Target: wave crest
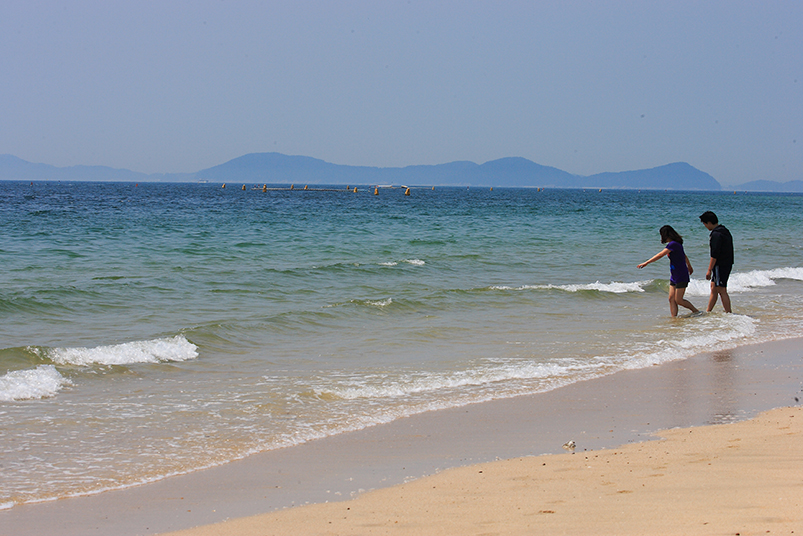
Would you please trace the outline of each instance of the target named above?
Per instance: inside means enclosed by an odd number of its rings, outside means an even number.
[[[574,361],[568,361],[564,364],[554,363],[538,363],[530,362],[480,367],[476,369],[437,374],[411,374],[400,379],[390,380],[372,385],[354,385],[314,389],[318,396],[330,396],[347,400],[360,399],[396,398],[449,389],[458,389],[464,387],[474,387],[512,380],[525,380],[561,377],[570,372],[592,371],[601,366],[597,363],[582,364]]]
[[[171,338],[164,338],[145,341],[135,341],[116,345],[102,346],[91,348],[82,347],[68,348],[53,348],[47,349],[43,352],[45,357],[58,364],[65,365],[89,365],[93,364],[108,365],[126,365],[138,363],[149,363],[185,361],[198,357],[197,346],[190,342],[181,334]]]
[[[744,292],[775,285],[777,280],[783,279],[803,281],[803,267],[786,267],[769,270],[757,270],[741,273],[735,272],[731,274],[728,284],[728,291],[733,292]],[[556,285],[552,284],[512,286],[500,285],[491,286],[490,290],[513,290],[517,291],[530,290],[559,290],[573,293],[587,291],[615,293],[645,292],[647,287],[654,282],[650,281],[600,283],[600,280],[593,283]],[[710,290],[710,282],[704,279],[691,279],[686,295],[697,296],[709,295]]]
[[[0,401],[6,402],[13,401],[54,397],[62,387],[73,383],[60,374],[53,365],[39,365],[36,369],[18,370],[10,372],[0,378]]]
[[[743,273],[733,272],[730,277],[728,283],[728,292],[747,292],[762,288],[776,285],[776,280],[784,279],[800,281],[803,281],[803,267],[786,267],[769,270],[755,270]],[[690,283],[687,292],[690,295],[701,296],[710,294],[710,282],[703,280],[699,280],[693,279]]]
[[[645,292],[644,287],[650,283],[649,281],[635,282],[627,283],[621,282],[602,283],[598,281],[594,283],[584,284],[577,284],[555,285],[551,284],[545,285],[524,285],[519,287],[501,286],[496,286],[490,287],[494,290],[560,290],[568,292],[594,291],[601,292],[617,293],[640,292]]]

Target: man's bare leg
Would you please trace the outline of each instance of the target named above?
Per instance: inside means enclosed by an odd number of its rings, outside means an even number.
[[[718,294],[715,290],[719,287],[715,287],[713,281],[711,283],[711,291],[707,307],[707,312],[711,312],[716,304],[718,298]]]
[[[726,287],[715,287],[721,299],[724,310],[728,313],[731,313],[731,304],[729,296]]]
[[[714,286],[712,281],[712,289],[707,308],[707,312],[711,312],[716,304],[718,298],[721,298],[723,309],[728,313],[732,313],[731,306],[731,302],[726,287],[720,287]]]

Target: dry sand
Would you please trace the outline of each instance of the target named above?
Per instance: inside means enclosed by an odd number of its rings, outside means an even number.
[[[174,533],[171,536],[221,536],[403,534],[459,535],[578,534],[803,534],[803,409],[799,407],[771,410],[751,420],[738,423],[661,431],[663,440],[632,444],[615,449],[513,459],[452,469],[402,485],[366,493],[355,500],[299,507]]]

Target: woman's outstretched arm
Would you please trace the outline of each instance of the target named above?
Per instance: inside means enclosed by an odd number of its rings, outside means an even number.
[[[640,269],[649,264],[656,261],[661,258],[669,254],[670,250],[666,248],[660,252],[647,261],[636,266]]]

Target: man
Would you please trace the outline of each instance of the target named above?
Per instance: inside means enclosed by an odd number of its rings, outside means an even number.
[[[701,222],[710,232],[710,260],[705,279],[711,280],[711,293],[706,312],[711,312],[720,297],[725,312],[731,313],[731,304],[727,289],[727,284],[734,260],[732,236],[728,229],[718,223],[717,215],[710,211],[706,211],[700,217]]]

